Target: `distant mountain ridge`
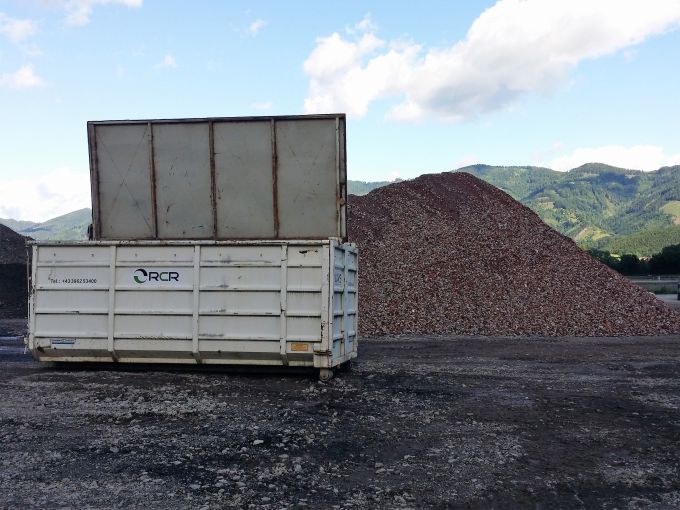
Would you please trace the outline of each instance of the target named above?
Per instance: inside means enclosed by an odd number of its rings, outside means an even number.
[[[505,167],[482,165],[474,165],[459,169],[473,174],[502,189],[537,213],[546,223],[585,246],[609,249],[622,245],[628,248],[628,252],[640,255],[651,255],[673,241],[680,242],[680,166],[664,167],[652,172],[627,169],[591,162],[567,172],[558,172],[550,169],[537,167]],[[629,242],[621,243],[621,238],[629,238]]]
[[[476,176],[503,190],[536,212],[545,222],[585,247],[595,247],[618,253],[634,253],[640,256],[648,256],[658,252],[666,245],[680,243],[680,166],[664,167],[652,172],[621,168],[599,163],[589,163],[564,173],[547,168],[531,166],[510,166],[472,165],[457,169]],[[364,190],[380,186],[384,183],[361,183]],[[351,180],[348,186],[352,192]]]
[[[634,253],[640,256],[648,256],[658,252],[665,246],[680,243],[680,166],[664,167],[652,172],[620,168],[598,163],[589,163],[564,173],[543,167],[474,165],[458,169],[472,174],[503,190],[536,212],[545,222],[585,247],[594,247],[618,253]],[[83,209],[40,223],[0,219],[1,223],[24,235],[35,239],[78,240],[86,239],[87,227],[91,220],[91,209]],[[391,184],[387,181],[371,182],[348,180],[349,194],[363,195],[376,188]]]
[[[87,230],[88,226],[91,222],[91,211],[88,207],[50,219],[44,222],[36,222],[20,220],[6,219],[0,218],[0,223],[10,228],[19,234],[30,237],[37,240],[83,240],[87,238]]]

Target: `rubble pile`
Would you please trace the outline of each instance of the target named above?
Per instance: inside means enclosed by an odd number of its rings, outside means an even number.
[[[364,196],[349,196],[348,227],[350,240],[360,247],[360,331],[362,335],[417,334],[584,336],[657,335],[680,333],[680,316],[652,295],[595,260],[572,241],[549,227],[533,212],[502,191],[467,173],[453,172],[429,175],[379,188]]]
[[[27,255],[27,251],[25,243],[26,238],[3,224],[0,224],[0,265],[7,264],[25,264]]]
[[[27,317],[27,270],[26,266],[27,252],[25,244],[26,238],[0,223],[0,318],[14,318]]]

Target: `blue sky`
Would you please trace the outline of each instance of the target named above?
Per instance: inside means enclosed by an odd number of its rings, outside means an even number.
[[[0,0],[0,217],[43,220],[90,204],[86,127],[87,120],[348,112],[348,177],[360,180],[383,180],[449,170],[473,163],[545,166],[565,171],[591,160],[646,170],[680,162],[680,139],[677,124],[680,114],[680,1],[542,0],[385,2],[190,2],[163,0]]]

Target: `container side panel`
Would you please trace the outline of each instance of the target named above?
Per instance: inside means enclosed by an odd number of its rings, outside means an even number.
[[[182,290],[190,290],[193,286],[193,268],[189,267],[169,266],[145,264],[141,264],[138,266],[128,266],[118,267],[116,271],[116,289],[125,290],[136,290],[143,291],[155,289]]]
[[[37,266],[35,286],[42,289],[108,289],[109,285],[109,270],[105,267],[98,267],[84,266],[80,267],[58,266]]]
[[[169,338],[186,339],[192,337],[192,323],[190,315],[180,316],[158,316],[150,315],[146,316],[136,315],[128,315],[118,314],[116,317],[114,333],[116,337],[135,338]]]
[[[279,232],[280,238],[327,238],[341,235],[338,231],[336,192],[337,188],[336,143],[336,129],[335,118],[326,120],[282,121],[276,123],[276,130],[278,165],[278,197],[280,226]]]
[[[231,340],[207,339],[201,339],[199,342],[201,355],[216,354],[220,357],[235,358],[247,361],[250,359],[252,363],[257,364],[257,360],[273,358],[275,354],[278,359],[279,345],[278,341],[256,340]],[[265,356],[260,356],[264,353],[268,354]]]
[[[280,289],[280,268],[276,267],[202,267],[200,275],[200,288],[205,289],[228,290],[232,289],[245,290],[273,290]]]
[[[118,314],[191,314],[193,304],[192,291],[176,291],[172,292],[166,291],[154,290],[145,292],[125,291],[117,291],[115,297],[115,312]]]
[[[199,320],[199,336],[202,338],[221,338],[279,340],[279,317],[241,316],[201,316]]]
[[[154,237],[154,225],[152,201],[150,162],[150,148],[148,128],[147,124],[96,126],[96,134],[99,201],[98,207],[101,226],[100,239],[146,239]]]
[[[81,337],[77,338],[59,337],[41,337],[36,340],[36,347],[42,347],[50,350],[51,352],[47,351],[47,356],[76,356],[80,354],[73,351],[91,351],[88,353],[111,359],[107,350],[107,338],[93,338]]]
[[[322,263],[321,260],[323,251],[321,247],[311,246],[313,247],[297,246],[290,246],[288,249],[288,267],[303,266],[316,266],[321,267]]]
[[[289,292],[298,291],[320,291],[321,283],[321,267],[288,267],[288,288]]]
[[[36,316],[35,333],[35,337],[51,337],[64,338],[71,337],[75,338],[80,337],[96,337],[105,338],[107,335],[107,316],[102,314],[93,315],[83,314],[40,314]]]
[[[215,164],[217,200],[218,238],[275,238],[273,187],[273,163],[270,121],[241,123],[233,122],[214,123]]]
[[[200,313],[205,314],[223,314],[280,315],[280,291],[260,292],[250,292],[246,291],[238,292],[227,292],[203,292],[200,296]]]
[[[33,352],[41,360],[161,362],[315,365],[320,357],[331,358],[319,349],[322,335],[328,335],[328,329],[322,330],[322,319],[327,322],[329,289],[329,245],[285,243],[285,250],[278,244],[205,243],[198,248],[182,243],[117,243],[105,246],[85,242],[80,246],[36,246],[35,290],[31,336],[41,349]],[[330,319],[341,326],[341,316]],[[337,292],[342,300],[343,288]],[[346,295],[343,302],[352,302]]]
[[[190,246],[119,246],[116,251],[117,257],[117,262],[122,263],[151,264],[174,263],[185,263],[188,265],[193,265],[194,248]]]
[[[64,265],[68,264],[85,265],[109,265],[109,247],[81,246],[61,246],[57,247],[51,246],[40,246],[38,250],[37,263],[43,265],[55,264]]]
[[[242,263],[252,265],[280,265],[281,257],[281,250],[279,246],[209,246],[201,248],[201,264],[238,264]]]
[[[95,313],[108,314],[108,295],[107,291],[94,291],[84,292],[81,290],[44,290],[37,293],[35,297],[35,313],[68,313],[72,312],[85,313]]]
[[[320,342],[321,340],[320,318],[302,317],[287,317],[287,339],[290,341],[301,341]]]
[[[119,354],[123,355],[127,353],[138,353],[142,351],[146,353],[147,357],[170,357],[175,356],[179,353],[190,353],[192,349],[192,344],[191,340],[181,339],[156,339],[152,338],[138,339],[129,339],[121,338],[116,340],[116,349]]]
[[[291,292],[288,294],[287,305],[287,312],[289,316],[302,316],[306,315],[320,317],[321,315],[321,295],[317,292]]]
[[[213,217],[211,205],[211,191],[209,129],[209,123],[176,124],[155,124],[153,133],[158,221],[158,237],[166,239],[204,239],[213,237]]]

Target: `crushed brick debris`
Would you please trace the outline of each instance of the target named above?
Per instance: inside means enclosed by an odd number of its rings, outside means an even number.
[[[361,335],[428,334],[554,336],[600,336],[680,334],[680,316],[651,294],[592,258],[572,241],[545,224],[535,213],[492,185],[462,171],[427,175],[379,188],[364,196],[349,196],[348,229],[350,240],[360,248],[360,331]]]

